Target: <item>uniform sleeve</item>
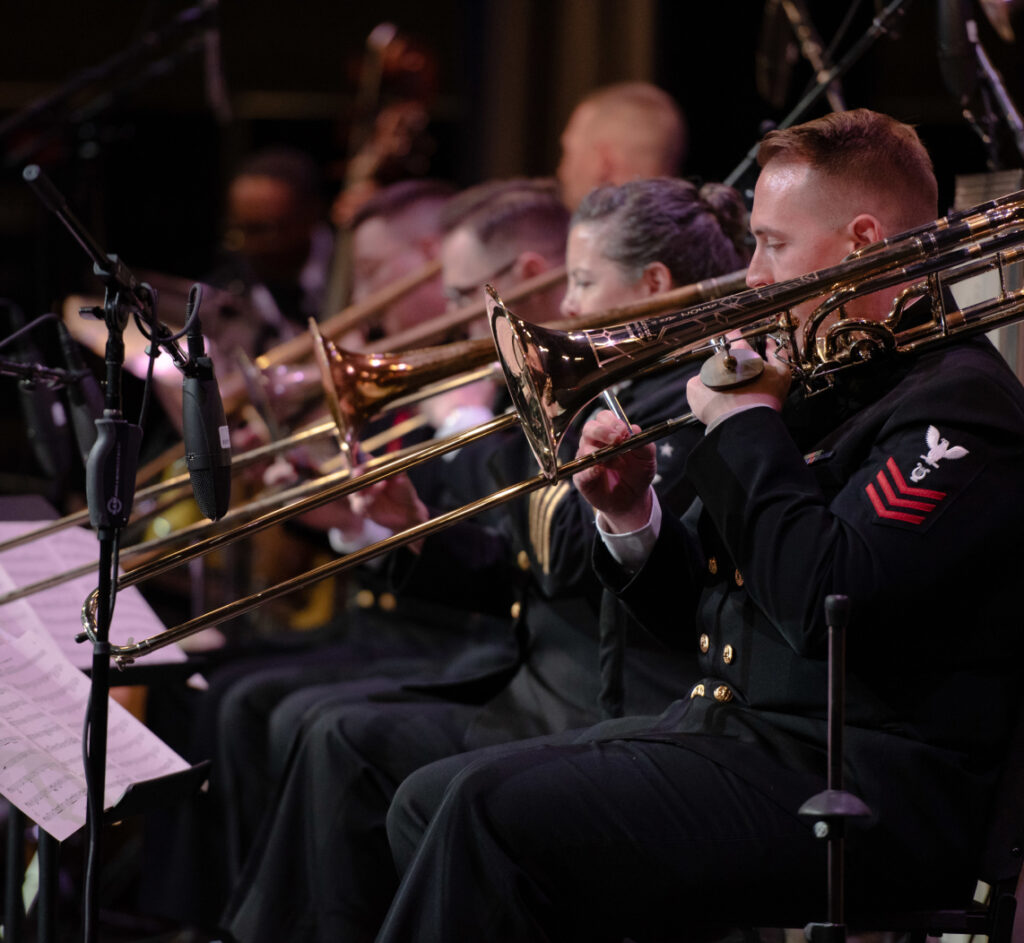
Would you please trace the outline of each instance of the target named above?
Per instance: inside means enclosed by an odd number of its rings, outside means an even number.
[[[672,649],[686,648],[692,641],[692,627],[702,584],[697,575],[699,571],[699,549],[685,523],[671,515],[665,514],[654,547],[641,569],[630,574],[618,565],[600,539],[595,540],[593,552],[593,567],[604,586],[618,596],[635,620],[649,633]]]
[[[744,578],[747,592],[796,652],[821,654],[825,641],[823,599],[834,592],[849,595],[860,631],[887,630],[898,620],[915,623],[921,631],[949,620],[949,610],[980,587],[965,585],[983,560],[1021,553],[1008,545],[1023,523],[1018,494],[1024,475],[1024,422],[1020,386],[1001,377],[1009,372],[989,359],[955,349],[911,372],[889,395],[857,414],[805,460],[778,415],[759,410],[733,416],[712,432],[693,452],[687,469],[716,528]]]

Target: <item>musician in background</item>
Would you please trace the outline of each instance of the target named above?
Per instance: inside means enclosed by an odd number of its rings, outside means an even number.
[[[353,304],[357,304],[402,278],[413,274],[438,257],[441,244],[443,211],[455,193],[454,188],[439,180],[411,180],[396,183],[376,191],[356,212],[350,224],[352,234]],[[373,344],[438,316],[446,308],[439,274],[392,302],[361,331],[363,343]]]
[[[249,310],[250,325],[204,322],[204,328],[226,355],[239,346],[252,357],[305,329],[308,318],[321,315],[332,256],[333,233],[327,221],[319,169],[311,157],[293,148],[276,147],[258,151],[245,160],[233,176],[226,192],[224,256],[206,279],[212,285],[227,289],[244,301],[239,310]]]
[[[457,195],[432,217],[444,235],[439,239],[444,293],[450,304],[459,285],[469,294],[483,294],[479,276],[509,288],[558,264],[563,258],[568,215],[552,185],[520,180],[484,184]],[[356,673],[349,656],[337,662],[330,656],[298,665],[295,659],[235,683],[219,712],[222,775],[227,779],[225,818],[235,834],[233,856],[237,868],[257,829],[261,813],[270,800],[293,735],[303,705],[324,699],[322,686],[349,679]],[[515,656],[506,632],[496,653],[470,613],[477,609],[506,616],[513,599],[512,574],[501,556],[492,552],[473,561],[485,570],[495,567],[485,591],[463,587],[453,602],[431,585],[408,586],[392,579],[383,560],[370,562],[356,606],[383,610],[357,638],[361,651],[362,673],[385,678],[396,675],[387,666],[395,658],[405,677],[439,671],[457,653],[449,642],[474,643],[476,654],[505,664]],[[413,469],[405,490],[386,482],[376,489],[376,520],[363,513],[363,492],[356,501],[346,497],[303,515],[305,524],[327,531],[337,553],[347,553],[391,535],[397,521],[388,519],[387,502],[397,502],[392,514],[401,514],[402,501],[411,495],[443,509],[453,506],[449,479],[458,478],[466,489],[487,473],[472,461],[440,462]],[[491,417],[496,386],[487,380],[468,397],[457,392],[427,406],[431,423],[447,435]],[[534,297],[531,310],[545,321],[556,315],[563,290],[558,285]],[[389,191],[422,185],[401,183],[375,194],[363,208],[364,213],[388,198]],[[458,246],[476,254],[477,270],[456,263]],[[286,696],[291,706],[276,713],[273,743],[266,733],[270,716]],[[356,275],[371,276],[380,271],[380,265],[356,265]],[[394,239],[372,237],[371,245],[395,246]],[[363,236],[367,223],[356,224],[357,240]],[[357,241],[356,259],[369,258]],[[357,625],[372,613],[361,611]]]
[[[459,608],[457,620],[447,607],[421,602],[392,587],[380,568],[371,566],[314,585],[309,598],[318,602],[325,590],[329,601],[317,631],[285,631],[285,618],[310,611],[289,609],[297,595],[289,594],[271,615],[261,606],[268,632],[258,637],[248,625],[232,636],[236,644],[207,673],[208,688],[177,709],[180,718],[188,717],[191,734],[178,750],[195,762],[213,759],[210,789],[169,822],[151,827],[158,874],[147,874],[143,897],[147,909],[200,925],[213,925],[224,904],[228,884],[234,880],[273,783],[267,780],[266,720],[273,706],[288,693],[308,685],[372,674],[381,678],[440,667],[459,648],[495,637],[505,639],[509,599],[496,595],[492,602],[501,616]],[[379,190],[362,206],[354,223],[355,295],[360,301],[389,284],[419,271],[439,253],[441,238],[441,215],[454,190],[443,182],[423,180],[397,183]],[[438,275],[380,311],[374,333],[384,324],[394,331],[443,312],[445,304]],[[340,532],[328,547],[327,527],[345,528],[356,544],[371,542],[377,535],[362,533],[362,519],[337,502],[326,520],[311,513],[300,533],[318,552],[316,563],[326,562],[344,549]],[[279,565],[277,573],[261,573],[253,591],[309,568],[309,560],[283,544],[280,530],[265,531],[263,559]],[[389,419],[375,426],[376,432],[388,425]]]
[[[420,549],[400,551],[391,562],[398,585],[455,602],[514,589],[512,651],[468,650],[442,673],[410,680],[386,697],[363,697],[360,686],[342,685],[318,692],[310,689],[282,702],[271,718],[272,744],[282,731],[294,734],[283,779],[226,918],[231,934],[241,942],[371,940],[396,884],[385,841],[384,818],[392,789],[406,773],[430,760],[481,745],[561,730],[599,718],[606,709],[600,651],[604,599],[586,554],[594,523],[590,508],[564,481],[425,539]],[[597,192],[579,209],[569,236],[568,269],[594,289],[573,285],[570,313],[593,312],[603,303],[645,299],[680,284],[742,268],[743,258],[730,231],[740,197],[726,187],[701,193],[683,181],[655,180]],[[452,296],[480,296],[485,282],[504,292],[538,271],[526,262],[543,246],[545,233],[512,224],[511,207],[539,199],[536,186],[514,195],[498,185],[447,234],[443,251],[445,284]],[[507,436],[465,447],[441,467],[450,495],[447,505],[460,505],[538,472],[522,432],[512,429]],[[689,662],[656,643],[625,653],[625,701],[632,710],[656,709]],[[660,378],[623,390],[625,408],[643,422],[678,407],[683,383]],[[408,526],[429,515],[428,500],[399,481],[385,494],[389,527]],[[695,435],[689,430],[674,438],[675,456],[665,455],[663,483],[668,494]],[[448,250],[459,238],[466,251],[449,264]],[[541,215],[549,231],[552,207]],[[371,494],[367,511],[378,511]],[[549,186],[548,199],[560,206]]]
[[[576,105],[561,135],[561,157],[557,172],[564,202],[572,211],[592,188],[608,184],[620,184],[631,180],[667,176],[678,176],[682,171],[687,145],[687,131],[684,115],[670,95],[656,86],[643,82],[624,82],[599,88],[589,94]]]
[[[686,396],[706,432],[688,459],[687,474],[700,496],[680,522],[649,490],[657,463],[652,445],[576,475],[575,486],[597,509],[596,570],[649,630],[696,647],[703,678],[677,686],[679,700],[658,718],[627,718],[540,745],[522,744],[433,764],[406,780],[393,803],[388,832],[405,877],[379,942],[674,939],[698,926],[799,926],[826,915],[825,845],[797,808],[826,787],[827,636],[823,602],[828,594],[846,594],[852,607],[847,646],[845,786],[870,806],[871,818],[847,834],[847,910],[853,923],[865,908],[927,909],[972,894],[989,797],[1020,696],[1022,673],[1018,594],[1024,507],[1009,499],[1024,476],[1024,390],[986,338],[836,374],[834,389],[806,399],[793,389],[785,352],[769,342],[763,375],[746,387],[714,391],[692,378]],[[762,287],[837,263],[849,253],[936,216],[936,184],[928,156],[913,129],[884,115],[857,109],[768,134],[761,145],[751,227],[757,243],[747,283]],[[581,454],[630,434],[607,410],[584,428]],[[898,288],[851,302],[848,313],[877,320]]]

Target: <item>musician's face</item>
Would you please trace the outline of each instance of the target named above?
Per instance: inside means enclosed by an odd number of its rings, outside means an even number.
[[[426,240],[409,239],[400,225],[401,219],[393,223],[380,217],[371,217],[359,225],[354,232],[352,252],[352,301],[357,303],[423,267],[431,258],[431,244]],[[440,279],[432,279],[402,296],[382,311],[372,333],[387,335],[398,333],[438,314],[443,310],[443,302],[440,296]]]
[[[577,317],[635,302],[650,294],[642,276],[634,279],[621,265],[605,256],[603,250],[608,232],[608,225],[600,222],[584,222],[573,226],[569,233],[566,256],[567,288],[561,307],[561,314],[566,317]]]
[[[805,163],[772,161],[762,170],[756,185],[750,227],[756,242],[755,252],[748,267],[747,284],[751,287],[760,287],[788,280],[838,263],[849,253],[859,247],[859,241],[851,227],[854,214],[846,211],[850,200]],[[793,314],[800,319],[813,308],[813,301],[794,308]]]
[[[309,253],[311,232],[316,220],[310,208],[304,206],[294,190],[286,182],[264,175],[242,175],[231,184],[228,195],[228,229],[224,239],[229,248],[240,253],[249,260],[257,277],[272,280],[283,280],[296,277]]]
[[[459,227],[444,237],[441,248],[443,290],[449,310],[455,310],[476,304],[482,308],[485,300],[485,286],[490,284],[500,295],[523,279],[517,267],[518,257],[508,245],[495,250],[485,246],[473,232]],[[485,315],[469,324],[470,336],[487,336],[489,331]]]

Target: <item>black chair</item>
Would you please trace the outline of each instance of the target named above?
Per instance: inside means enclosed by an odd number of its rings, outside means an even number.
[[[944,933],[987,936],[991,943],[1011,943],[1017,902],[1016,895],[1024,861],[1024,703],[1022,703],[1004,770],[994,793],[984,852],[980,861],[978,899],[966,903],[960,908],[930,911],[871,915],[850,914],[851,922],[859,931],[882,930],[904,933],[915,943],[921,943],[926,936],[938,936]]]

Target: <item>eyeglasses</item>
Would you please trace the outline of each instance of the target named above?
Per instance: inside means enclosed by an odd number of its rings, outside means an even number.
[[[460,287],[448,285],[444,287],[443,294],[447,302],[454,308],[461,308],[473,302],[477,297],[482,288],[488,283],[510,271],[515,265],[518,260],[518,255],[499,268],[484,276],[477,282],[469,286]]]

